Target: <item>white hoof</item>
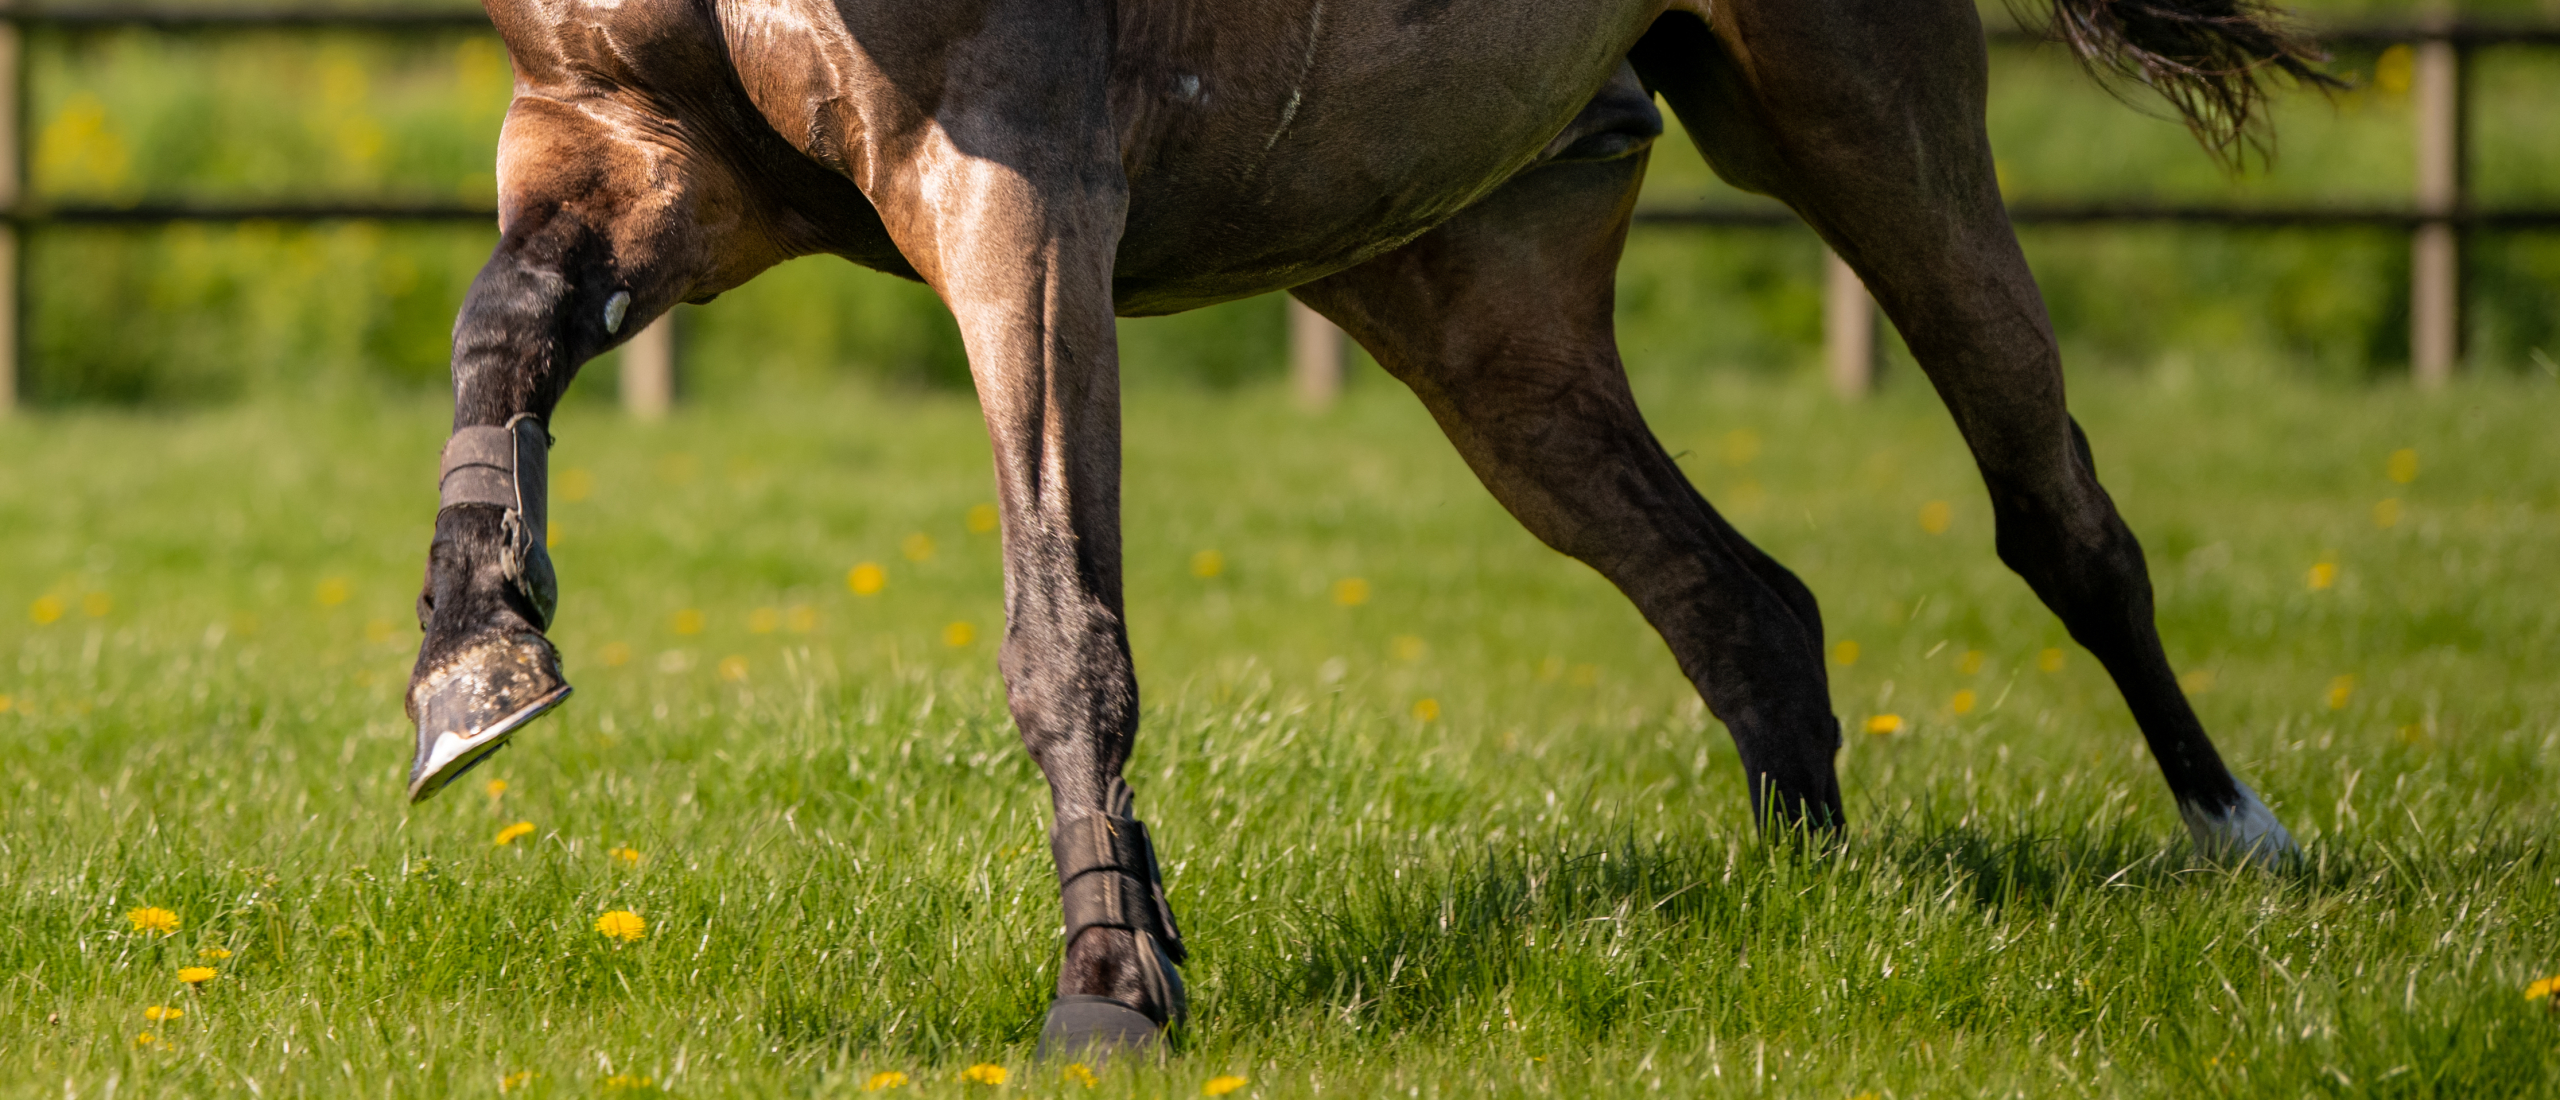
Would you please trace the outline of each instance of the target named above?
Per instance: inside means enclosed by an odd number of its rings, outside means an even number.
[[[2201,855],[2217,862],[2244,860],[2270,870],[2298,861],[2302,854],[2292,837],[2251,787],[2235,779],[2240,799],[2237,804],[2219,813],[2182,800],[2179,810]]]

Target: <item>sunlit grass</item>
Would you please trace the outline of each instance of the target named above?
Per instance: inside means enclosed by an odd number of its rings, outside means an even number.
[[[1849,409],[1812,387],[1723,379],[1647,386],[1659,435],[1697,482],[1824,598],[1853,830],[1841,850],[1810,860],[1754,839],[1732,749],[1636,614],[1593,573],[1537,545],[1486,498],[1410,398],[1370,375],[1332,417],[1306,418],[1277,394],[1134,393],[1127,423],[1128,587],[1147,723],[1131,771],[1192,943],[1195,1023],[1164,1066],[1101,1066],[1095,1095],[1876,1094],[2549,1096],[2560,1083],[2560,1023],[2527,989],[2560,970],[2560,724],[2560,446],[2550,385],[2481,384],[2438,396],[2275,385],[2232,373],[2076,382],[2101,471],[2150,549],[2169,651],[2224,750],[2306,844],[2312,866],[2282,879],[2197,864],[2127,713],[2098,667],[1994,560],[1988,509],[1947,419],[1912,377]],[[190,417],[79,414],[21,419],[0,435],[0,1095],[775,1095],[1083,1093],[1083,1081],[1027,1059],[1053,977],[1058,915],[1044,840],[1046,796],[1014,738],[993,669],[1001,590],[983,431],[966,399],[844,390],[714,402],[650,428],[580,405],[557,423],[559,640],[579,696],[468,780],[420,808],[402,802],[409,738],[400,710],[444,408],[266,404]]]

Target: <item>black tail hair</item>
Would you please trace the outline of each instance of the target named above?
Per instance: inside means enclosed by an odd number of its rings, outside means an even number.
[[[2346,86],[2317,67],[2328,57],[2287,25],[2282,13],[2264,0],[2051,0],[2050,32],[2070,45],[2084,66],[2121,99],[2126,81],[2140,82],[2167,99],[2210,153],[2227,164],[2240,166],[2252,148],[2263,158],[2271,151],[2271,132],[2263,115],[2270,73],[2325,91]],[[2022,24],[2033,25],[2022,0],[2010,0]]]

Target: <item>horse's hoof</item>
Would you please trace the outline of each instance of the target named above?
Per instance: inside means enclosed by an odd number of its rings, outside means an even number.
[[[502,746],[518,729],[561,703],[572,692],[559,671],[557,653],[539,634],[503,635],[463,649],[417,680],[410,693],[410,713],[419,731],[408,796],[413,803],[428,798]]]
[[[1153,1050],[1163,1030],[1146,1015],[1111,998],[1087,995],[1060,996],[1053,1002],[1038,1043],[1036,1057],[1043,1061],[1058,1057],[1074,1057],[1094,1064],[1118,1054]]]

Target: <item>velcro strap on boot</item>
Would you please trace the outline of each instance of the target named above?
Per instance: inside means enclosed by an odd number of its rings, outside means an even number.
[[[557,606],[557,581],[544,544],[547,540],[547,454],[551,439],[539,420],[532,413],[519,413],[502,426],[473,425],[457,430],[446,444],[441,461],[439,510],[465,504],[493,505],[504,509],[503,571],[531,608],[536,629],[547,629]]]
[[[1058,871],[1067,942],[1071,944],[1086,928],[1103,927],[1150,933],[1177,965],[1187,957],[1180,935],[1162,891],[1160,874],[1144,823],[1133,818],[1090,814],[1059,825],[1051,835],[1052,854]]]

